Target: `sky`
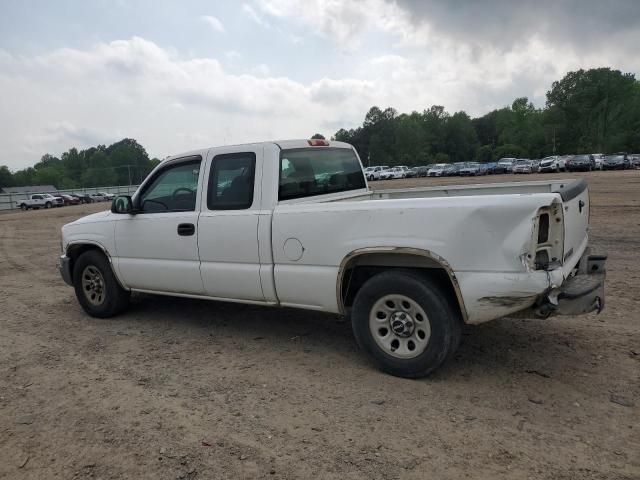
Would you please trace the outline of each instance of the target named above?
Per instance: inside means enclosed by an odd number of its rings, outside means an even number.
[[[640,71],[640,0],[542,0],[526,2],[499,0],[266,0],[226,1],[182,0],[0,0],[0,162],[15,170],[35,164],[44,153],[58,155],[72,147],[82,148],[133,137],[158,159],[195,148],[275,139],[307,138],[317,132],[330,137],[337,129],[360,126],[370,106],[393,107],[400,112],[421,111],[433,105],[444,105],[449,112],[464,110],[474,117],[510,104],[516,97],[525,96],[542,108],[551,83],[574,69],[607,66],[638,75]]]

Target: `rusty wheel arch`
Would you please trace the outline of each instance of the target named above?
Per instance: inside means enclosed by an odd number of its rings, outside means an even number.
[[[438,255],[428,250],[411,247],[365,247],[353,251],[346,255],[340,263],[337,277],[336,288],[337,299],[339,312],[345,314],[345,301],[347,292],[343,290],[345,272],[352,266],[358,265],[357,261],[360,257],[384,255],[398,255],[418,257],[433,263],[431,267],[422,266],[422,269],[431,268],[440,269],[446,272],[457,301],[463,321],[466,323],[468,318],[458,280],[450,264],[444,259]],[[388,267],[400,267],[406,265],[394,265],[392,264]]]

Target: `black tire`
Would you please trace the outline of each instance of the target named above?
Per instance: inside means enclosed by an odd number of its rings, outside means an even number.
[[[45,208],[47,209],[52,207],[50,206],[52,206],[50,202],[46,202],[45,204]]]
[[[27,211],[28,210],[28,206],[26,204],[22,203],[20,206],[20,207],[23,211]]]
[[[456,352],[460,341],[462,324],[458,307],[446,292],[430,279],[410,270],[394,270],[377,274],[366,282],[357,293],[352,310],[352,327],[357,343],[373,360],[381,370],[392,375],[407,378],[417,378],[426,376],[438,368]],[[372,310],[382,298],[395,295],[406,297],[417,304],[425,313],[430,333],[423,351],[412,358],[398,358],[379,345],[373,335],[370,325],[370,318],[373,314]],[[389,324],[381,323],[382,329],[389,328],[388,335],[395,339],[391,323],[393,315],[389,315]],[[418,315],[416,315],[414,331],[418,333]],[[409,345],[414,337],[404,339]]]
[[[113,316],[125,310],[129,306],[130,292],[122,288],[117,281],[114,275],[108,260],[103,253],[95,250],[90,250],[80,255],[74,264],[73,271],[73,279],[76,296],[80,304],[85,312],[94,317],[105,318]],[[83,273],[87,279],[90,271],[98,271],[102,279],[101,283],[102,299],[99,303],[94,303],[90,298],[92,292],[87,290],[83,287]]]

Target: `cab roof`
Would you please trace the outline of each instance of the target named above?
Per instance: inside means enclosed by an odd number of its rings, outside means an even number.
[[[204,155],[210,148],[250,146],[254,148],[259,145],[274,144],[283,150],[303,148],[341,148],[350,149],[354,148],[350,144],[343,142],[327,140],[328,145],[318,146],[313,146],[309,144],[312,139],[293,139],[291,140],[277,140],[271,141],[253,142],[240,144],[222,145],[212,146],[171,155],[164,159],[161,163],[180,158],[196,155]]]

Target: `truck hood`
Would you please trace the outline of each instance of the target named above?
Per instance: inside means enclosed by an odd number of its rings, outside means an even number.
[[[99,212],[82,217],[68,224],[69,225],[78,225],[83,224],[103,221],[111,219],[112,215],[110,209],[105,211]]]

